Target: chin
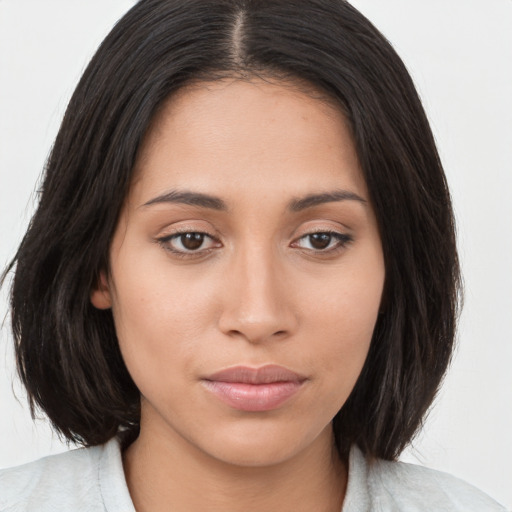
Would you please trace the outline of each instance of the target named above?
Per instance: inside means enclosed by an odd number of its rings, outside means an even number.
[[[330,425],[325,429],[326,435],[316,435],[303,428],[269,428],[265,425],[260,425],[253,428],[245,428],[239,425],[235,430],[210,432],[210,436],[206,443],[201,447],[204,452],[214,458],[227,464],[245,467],[262,467],[276,465],[286,462],[308,451],[318,441],[323,442],[322,438],[328,437],[328,444],[332,443],[332,429]]]

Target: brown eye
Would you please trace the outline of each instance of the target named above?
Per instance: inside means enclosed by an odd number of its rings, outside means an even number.
[[[332,239],[332,235],[328,233],[316,233],[309,235],[309,238],[311,247],[318,250],[322,250],[327,248],[330,244]]]
[[[187,250],[193,251],[199,249],[202,245],[206,236],[202,233],[186,233],[179,236],[182,246]]]
[[[292,244],[295,247],[301,248],[311,252],[325,253],[325,254],[334,252],[343,248],[353,241],[352,236],[347,234],[325,231],[327,232],[321,232],[311,233],[303,236]]]
[[[158,241],[165,249],[177,255],[196,255],[203,254],[216,247],[219,247],[219,241],[206,233],[200,232],[183,232],[160,238]]]

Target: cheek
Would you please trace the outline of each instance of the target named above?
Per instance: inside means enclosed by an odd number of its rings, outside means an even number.
[[[337,384],[351,390],[357,379],[367,356],[379,310],[384,280],[384,268],[381,260],[377,259],[376,264],[351,272],[341,273],[339,278],[334,277],[323,293],[311,293],[308,298],[308,316],[306,321],[309,325],[309,338],[316,339],[317,357],[321,358],[321,365],[327,374],[332,375]]]
[[[317,360],[327,375],[331,375],[335,380],[339,380],[343,386],[352,386],[357,379],[367,356],[373,333],[377,314],[369,314],[369,311],[352,302],[344,302],[342,307],[326,309],[316,317]]]
[[[164,376],[168,379],[172,378],[173,370],[179,366],[181,371],[192,372],[193,359],[211,316],[211,292],[207,280],[191,281],[183,277],[183,272],[170,272],[171,266],[154,266],[147,264],[142,266],[143,270],[131,261],[118,260],[116,268],[117,274],[123,278],[115,280],[116,284],[112,309],[121,351],[126,364],[136,383],[142,385],[145,380]]]

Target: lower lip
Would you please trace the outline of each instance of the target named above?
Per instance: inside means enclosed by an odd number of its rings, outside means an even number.
[[[261,384],[253,384],[232,382],[212,381],[203,381],[206,388],[216,396],[223,402],[236,409],[243,411],[259,412],[277,409],[295,395],[302,386],[302,382],[290,381]]]

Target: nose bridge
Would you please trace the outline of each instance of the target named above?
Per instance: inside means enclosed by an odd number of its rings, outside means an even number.
[[[238,249],[233,256],[230,275],[230,283],[228,288],[230,297],[226,302],[221,318],[221,329],[227,333],[240,335],[252,342],[262,341],[274,335],[283,335],[292,331],[295,323],[292,310],[284,292],[284,277],[280,268],[278,255],[272,248],[261,244],[248,243]]]

